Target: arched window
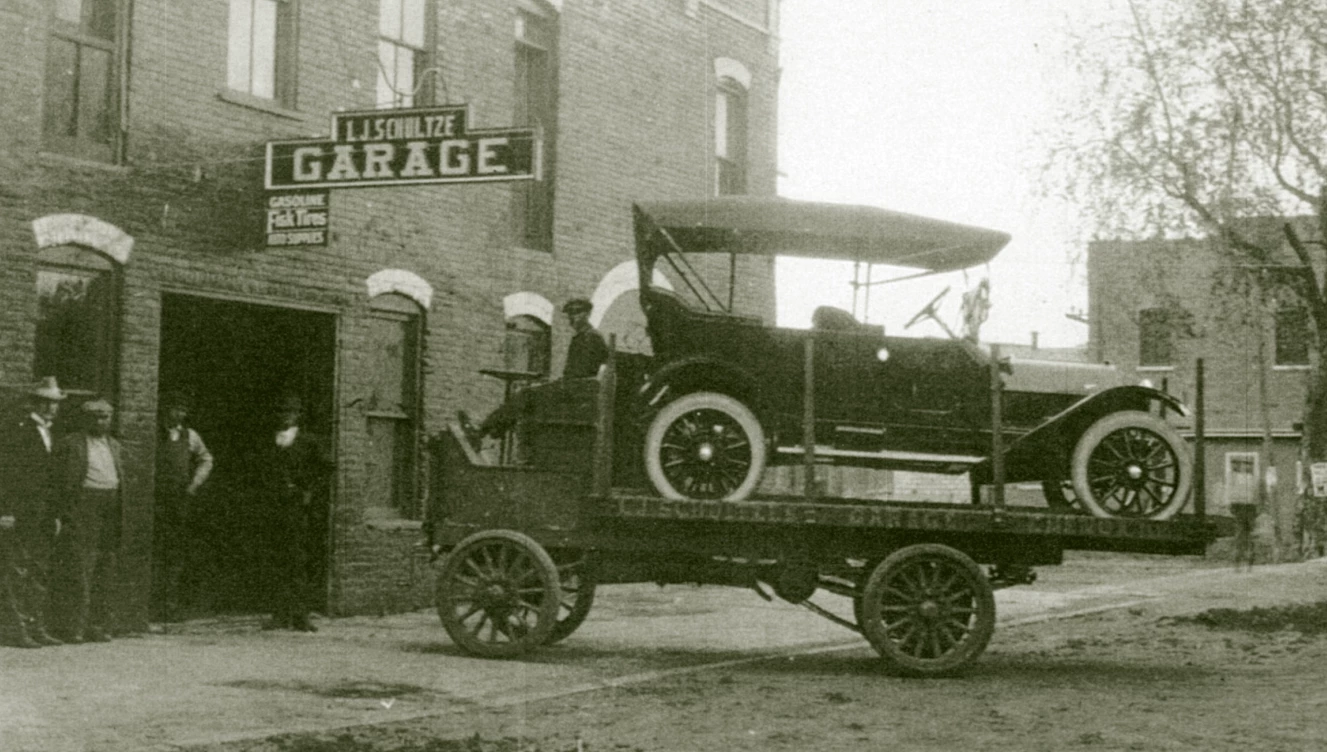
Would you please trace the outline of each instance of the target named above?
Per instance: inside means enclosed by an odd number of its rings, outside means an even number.
[[[720,58],[715,60],[716,87],[714,105],[714,146],[715,162],[714,175],[716,195],[736,195],[748,193],[748,93],[751,81],[750,73],[740,62],[726,58]]]
[[[516,315],[506,321],[506,332],[502,347],[503,369],[510,371],[523,371],[543,378],[549,376],[551,360],[551,334],[549,325],[532,315]]]
[[[422,328],[421,308],[417,302],[399,293],[388,292],[372,297],[367,322],[366,343],[369,351],[365,403],[369,444],[366,485],[366,510],[369,517],[415,519],[420,517],[417,470],[419,450],[420,407],[419,402],[421,370],[420,347]]]
[[[38,312],[36,325],[33,377],[55,376],[62,387],[76,394],[89,395],[113,395],[118,354],[116,331],[119,306],[118,267],[111,259],[95,251],[75,245],[56,245],[40,250],[36,280]]]

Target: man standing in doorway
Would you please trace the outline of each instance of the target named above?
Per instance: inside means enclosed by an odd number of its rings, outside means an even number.
[[[273,534],[271,551],[276,588],[272,595],[272,618],[263,628],[313,632],[317,630],[310,620],[308,571],[311,552],[316,549],[312,537],[320,527],[317,523],[321,500],[316,497],[323,488],[332,465],[321,443],[303,429],[303,406],[298,398],[287,397],[279,404],[276,431],[267,437],[261,452],[260,478]]]
[[[26,648],[63,644],[47,632],[46,619],[51,551],[59,529],[55,514],[53,475],[54,439],[51,428],[61,402],[66,396],[53,377],[47,377],[27,395],[29,414],[6,425],[0,435],[0,644]]]
[[[189,593],[185,592],[185,578],[189,576],[188,561],[191,548],[191,510],[194,498],[209,476],[213,467],[213,458],[199,434],[187,425],[188,403],[183,393],[172,392],[163,396],[161,403],[163,417],[156,453],[153,565],[154,605],[157,617],[165,621],[179,620],[181,607],[189,600]]]
[[[95,399],[83,404],[84,430],[68,435],[60,444],[56,460],[57,501],[62,531],[57,549],[58,586],[55,598],[59,620],[59,637],[66,642],[105,642],[110,640],[112,600],[115,594],[117,561],[122,529],[123,495],[126,480],[121,443],[110,434],[114,410],[108,401]]]

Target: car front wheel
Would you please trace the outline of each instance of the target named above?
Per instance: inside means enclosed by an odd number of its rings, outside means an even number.
[[[661,496],[672,499],[742,500],[750,494],[758,483],[766,462],[765,436],[759,421],[749,408],[730,396],[711,392],[693,392],[666,404],[653,419],[646,433],[645,444],[645,464],[651,483]]]
[[[1096,517],[1123,517],[1165,520],[1177,514],[1186,502],[1190,491],[1192,466],[1185,443],[1174,428],[1159,418],[1141,411],[1124,411],[1107,415],[1091,425],[1078,441],[1072,457],[1071,470],[1073,489],[1083,507]]]

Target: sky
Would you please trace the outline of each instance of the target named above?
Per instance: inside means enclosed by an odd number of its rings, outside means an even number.
[[[1087,341],[1087,326],[1065,317],[1071,310],[1087,308],[1083,270],[1068,261],[1081,247],[1081,226],[1068,206],[1037,197],[1038,130],[1052,127],[1056,87],[1063,87],[1063,3],[1056,0],[783,0],[781,7],[779,148],[780,194],[789,198],[875,206],[1010,232],[1014,239],[988,268],[873,288],[869,318],[892,334],[944,336],[934,323],[921,323],[904,333],[903,324],[940,290],[952,286],[940,309],[948,325],[958,328],[960,295],[984,276],[990,276],[992,310],[982,333],[982,341],[1029,343],[1035,330],[1041,346],[1068,347]],[[796,327],[809,326],[811,309],[823,303],[852,309],[852,265],[781,258],[777,266],[779,324]]]

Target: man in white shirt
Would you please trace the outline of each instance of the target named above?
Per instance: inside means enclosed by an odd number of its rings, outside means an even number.
[[[57,553],[59,580],[54,599],[59,638],[66,642],[104,642],[110,640],[111,612],[122,524],[125,478],[121,444],[110,433],[114,409],[106,400],[96,399],[83,404],[84,430],[69,435],[60,443],[56,461],[58,510],[62,531]]]
[[[47,590],[51,553],[57,529],[52,479],[54,438],[52,434],[52,423],[65,396],[54,377],[47,377],[27,394],[29,414],[7,423],[0,432],[0,644],[27,648],[62,644],[46,631]]]
[[[153,565],[153,609],[156,617],[168,622],[179,619],[181,609],[190,599],[186,582],[192,539],[191,509],[192,501],[208,478],[213,468],[213,458],[198,432],[186,425],[188,402],[182,393],[172,392],[162,396],[161,404],[163,417],[156,452]]]

